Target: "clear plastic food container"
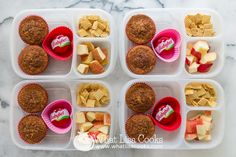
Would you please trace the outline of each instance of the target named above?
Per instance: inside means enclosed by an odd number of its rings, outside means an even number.
[[[145,149],[173,149],[177,150],[182,149],[209,149],[215,147],[220,144],[223,139],[224,134],[225,118],[225,111],[224,92],[222,87],[216,81],[204,79],[188,79],[184,80],[180,79],[175,80],[171,79],[162,80],[158,79],[136,79],[130,81],[123,86],[120,96],[119,113],[119,121],[121,134],[125,143],[132,148]],[[156,126],[156,134],[158,138],[162,138],[163,142],[150,141],[144,144],[140,143],[136,143],[130,140],[127,135],[125,129],[125,124],[127,120],[130,116],[136,114],[128,108],[126,104],[125,99],[126,92],[129,88],[129,87],[138,82],[143,82],[152,87],[156,95],[156,102],[163,98],[168,96],[175,97],[179,102],[181,106],[181,111],[182,121],[181,125],[179,129],[172,132],[165,131],[160,128]],[[190,142],[185,140],[185,136],[186,124],[187,116],[190,117],[198,112],[205,110],[212,111],[213,122],[212,137],[212,141],[192,141]],[[194,107],[186,105],[185,94],[185,86],[189,83],[195,83],[193,82],[204,83],[208,83],[212,85],[215,89],[217,94],[217,107]],[[146,113],[150,114],[152,109]]]
[[[43,79],[66,78],[88,79],[95,78],[102,78],[108,76],[113,70],[116,63],[117,54],[116,47],[114,42],[115,34],[115,27],[113,17],[108,13],[102,10],[98,9],[37,9],[31,10],[26,10],[19,13],[15,16],[12,26],[11,41],[10,40],[11,54],[11,58],[12,66],[16,74],[22,78],[27,79]],[[67,26],[72,30],[73,34],[73,54],[71,59],[66,61],[60,61],[53,58],[49,56],[49,63],[47,69],[43,73],[36,75],[29,75],[24,73],[20,68],[18,64],[18,57],[22,49],[27,45],[21,39],[18,32],[18,28],[21,21],[26,17],[31,15],[37,15],[42,17],[47,22],[49,27],[49,31],[59,26]],[[109,64],[105,66],[105,71],[100,74],[94,74],[90,73],[86,74],[80,74],[77,70],[80,60],[77,54],[77,45],[82,42],[90,42],[94,43],[99,46],[103,46],[108,49],[109,55]],[[79,37],[77,34],[78,28],[78,22],[81,17],[86,15],[98,15],[102,18],[108,21],[110,25],[110,35],[106,37],[100,38],[91,37],[87,38],[83,37]]]
[[[215,11],[210,9],[187,9],[183,8],[179,9],[173,8],[169,8],[165,9],[140,9],[131,11],[125,14],[123,21],[120,28],[120,59],[122,67],[126,74],[133,78],[161,78],[168,77],[191,78],[210,78],[215,76],[220,73],[223,67],[224,63],[224,49],[223,28],[223,24],[221,16]],[[144,75],[139,75],[134,73],[130,71],[126,63],[126,57],[127,53],[135,44],[129,40],[127,36],[125,31],[126,25],[128,21],[132,16],[138,14],[144,14],[152,18],[155,23],[156,27],[157,33],[165,29],[172,28],[178,30],[181,35],[182,41],[181,50],[179,58],[175,61],[171,63],[166,63],[158,59],[154,69],[150,72]],[[211,47],[211,50],[217,53],[217,60],[213,64],[213,65],[209,71],[205,73],[201,73],[191,74],[186,70],[185,66],[185,62],[187,43],[197,41],[199,40],[204,40],[208,42]],[[193,15],[198,13],[209,15],[211,16],[211,20],[214,29],[216,33],[214,37],[191,37],[186,34],[184,20],[187,15]]]
[[[114,109],[114,96],[111,89],[110,85],[102,81],[94,80],[87,81],[83,80],[79,81],[69,81],[65,82],[56,80],[33,80],[31,81],[23,81],[17,84],[14,89],[12,93],[12,98],[10,112],[10,130],[12,139],[15,144],[19,147],[24,149],[39,150],[75,150],[73,144],[73,140],[76,134],[76,118],[75,113],[77,112],[84,111],[105,112],[110,114],[111,118],[111,124],[109,134],[110,137],[113,137],[115,124],[114,123],[115,114]],[[29,144],[23,141],[20,137],[18,133],[18,124],[20,120],[23,116],[28,115],[21,108],[18,103],[17,98],[18,94],[22,87],[31,83],[35,83],[39,84],[46,89],[48,93],[49,103],[59,99],[65,99],[72,103],[73,109],[72,129],[68,133],[64,134],[57,134],[53,132],[48,129],[46,137],[39,143],[35,144]],[[76,100],[76,93],[77,87],[82,83],[97,83],[101,84],[107,88],[110,94],[110,103],[106,107],[92,108],[84,108],[77,105]],[[101,149],[108,145],[109,141],[108,143],[102,144],[95,144],[95,147],[92,149]]]

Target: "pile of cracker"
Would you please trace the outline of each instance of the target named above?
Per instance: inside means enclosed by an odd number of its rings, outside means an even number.
[[[185,87],[185,91],[186,103],[190,106],[204,106],[215,107],[217,105],[216,100],[216,93],[214,88],[211,84],[205,83],[190,83]]]
[[[99,16],[95,15],[87,15],[89,16],[84,16],[80,18],[79,22],[79,26],[78,35],[82,37],[107,37],[109,35],[110,31],[110,27],[108,21],[107,21],[103,19]]]
[[[93,108],[94,107],[99,107],[106,106],[110,101],[110,97],[109,92],[107,88],[101,84],[97,83],[82,83],[77,90],[77,104],[81,106]]]
[[[215,35],[215,30],[214,32],[213,26],[211,22],[211,16],[207,15],[199,14],[195,14],[197,15],[187,15],[185,18],[185,25],[186,31],[188,36],[195,37],[210,37]]]

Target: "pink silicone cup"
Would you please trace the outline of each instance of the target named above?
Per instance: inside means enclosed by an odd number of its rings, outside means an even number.
[[[177,99],[172,97],[166,97],[162,99],[155,105],[151,114],[152,119],[155,124],[156,125],[161,128],[167,131],[173,131],[179,128],[181,124],[182,120],[180,112],[180,105]],[[156,113],[156,111],[162,104],[166,104],[167,103],[172,107],[175,112],[174,111],[175,115],[175,121],[172,122],[168,124],[164,125],[159,122],[154,118]]]
[[[151,45],[153,50],[158,58],[165,62],[173,62],[179,58],[180,54],[181,39],[181,35],[180,34],[177,30],[173,29],[166,29],[162,31],[158,33],[157,33],[151,41]],[[175,44],[174,45],[174,50],[173,50],[171,55],[166,55],[166,53],[157,54],[159,53],[155,51],[154,43],[157,39],[158,41],[158,38],[162,37],[163,36],[169,37],[173,39]]]
[[[61,100],[57,100],[53,102],[46,106],[41,115],[41,116],[45,123],[48,127],[48,128],[54,132],[60,134],[64,134],[71,130],[72,124],[72,119],[71,119],[73,111],[72,110],[72,106],[70,102],[66,100],[62,99]],[[65,128],[60,128],[53,125],[50,120],[50,114],[55,107],[57,108],[59,107],[64,108],[68,110],[70,116],[70,120],[68,126]]]
[[[73,34],[71,30],[67,27],[63,26],[60,26],[54,29],[50,32],[49,33],[45,38],[42,45],[45,51],[52,57],[58,60],[65,61],[71,58],[72,57],[73,49]],[[51,43],[53,40],[57,35],[63,35],[68,36],[68,37],[70,40],[71,47],[70,48],[68,51],[62,54],[58,54],[53,51],[51,47]]]

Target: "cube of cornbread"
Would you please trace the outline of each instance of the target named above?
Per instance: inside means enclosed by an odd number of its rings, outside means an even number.
[[[79,67],[78,65],[77,69],[81,74],[87,74],[89,70],[89,65],[85,64],[79,64]]]
[[[87,55],[80,56],[81,60],[83,64],[87,64],[91,63],[94,59],[93,58],[92,52],[88,52],[90,53]]]
[[[84,112],[77,112],[76,115],[76,123],[85,123],[86,121],[85,117]]]
[[[87,45],[88,49],[89,52],[93,50],[95,47],[92,42],[84,42],[81,44],[86,45]]]
[[[91,122],[92,122],[96,119],[95,114],[94,112],[87,112],[86,114],[86,118]]]
[[[95,113],[96,121],[103,121],[104,117],[104,113],[102,112],[97,112]]]
[[[97,47],[97,48],[92,51],[91,51],[95,60],[96,60],[100,63],[102,63],[106,58],[106,56],[103,52],[100,47]]]
[[[111,118],[109,113],[105,113],[104,116],[104,121],[103,119],[104,125],[110,126],[111,124]]]
[[[94,94],[94,96],[98,102],[103,96],[105,96],[104,92],[100,89],[98,89]]]
[[[81,132],[85,132],[89,130],[89,129],[93,127],[93,124],[90,122],[84,122],[86,123],[82,123],[79,128],[79,129]]]
[[[79,22],[80,27],[86,30],[87,30],[92,27],[92,23],[86,18],[81,18]]]
[[[78,48],[78,55],[88,55],[89,53],[87,45],[85,45],[79,44],[77,48]]]
[[[96,100],[90,99],[88,99],[86,105],[86,107],[95,107]]]
[[[103,73],[104,71],[104,67],[96,60],[92,61],[89,65],[89,67],[92,73],[97,74]]]
[[[78,31],[78,35],[82,37],[88,37],[90,35],[87,31],[83,29],[79,29]]]

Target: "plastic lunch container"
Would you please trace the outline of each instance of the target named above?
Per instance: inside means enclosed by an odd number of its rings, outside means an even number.
[[[123,22],[120,28],[120,59],[123,70],[132,78],[145,78],[143,77],[149,78],[168,77],[191,78],[210,78],[216,76],[222,70],[224,63],[224,51],[223,28],[223,24],[221,16],[215,11],[210,9],[187,9],[183,8],[179,9],[173,8],[168,8],[166,9],[144,9],[134,10],[129,12],[124,15]],[[144,14],[150,16],[154,21],[156,25],[157,33],[164,29],[173,28],[179,31],[181,35],[182,39],[181,53],[179,58],[175,62],[171,63],[166,63],[157,58],[157,63],[153,70],[149,73],[144,75],[138,75],[130,71],[126,63],[126,55],[129,49],[136,45],[130,41],[126,35],[125,30],[126,25],[130,17],[137,14]],[[204,40],[208,42],[211,46],[211,50],[217,53],[217,59],[214,63],[209,72],[205,73],[200,73],[192,74],[188,73],[185,67],[185,63],[186,51],[187,43],[192,42],[198,41],[199,40]],[[210,15],[213,26],[216,33],[215,37],[190,37],[186,34],[184,22],[185,16],[193,14],[193,15],[198,13]]]
[[[222,140],[224,135],[225,114],[224,91],[220,84],[215,81],[206,79],[174,79],[176,80],[170,79],[163,80],[157,79],[136,79],[130,81],[123,86],[120,96],[119,113],[119,121],[121,134],[125,143],[132,148],[145,149],[177,149],[175,150],[182,149],[209,149],[214,147],[220,144]],[[134,114],[127,106],[125,102],[125,96],[126,92],[130,86],[138,82],[143,82],[151,86],[154,90],[156,94],[156,101],[159,101],[161,98],[169,96],[175,97],[179,101],[181,106],[181,110],[182,122],[180,127],[177,131],[169,132],[165,131],[158,127],[156,127],[156,132],[157,137],[163,138],[163,143],[160,143],[151,141],[148,143],[143,144],[139,143],[134,143],[127,137],[125,129],[125,125],[126,121],[130,116]],[[187,116],[195,115],[197,111],[208,110],[212,111],[213,119],[212,140],[207,142],[201,141],[193,141],[189,142],[184,139],[185,133]],[[193,82],[206,83],[213,85],[216,91],[217,95],[217,106],[212,108],[213,107],[196,107],[188,106],[186,103],[184,90],[186,85]],[[152,108],[151,110],[147,113],[151,113]]]
[[[12,66],[16,74],[22,78],[27,79],[45,79],[64,78],[91,79],[102,78],[107,76],[113,71],[116,61],[117,56],[114,39],[115,37],[115,27],[113,17],[108,13],[102,10],[98,9],[37,9],[32,10],[26,10],[21,12],[15,16],[12,26],[12,31],[10,44],[11,50],[11,56]],[[69,27],[72,31],[74,40],[73,41],[73,54],[71,59],[63,62],[63,61],[56,60],[49,56],[49,64],[46,70],[42,73],[38,75],[28,75],[23,72],[20,68],[18,64],[18,56],[21,51],[26,45],[21,39],[18,32],[18,28],[21,20],[30,15],[38,15],[44,18],[47,23],[49,27],[49,32],[56,27],[61,26],[65,26]],[[77,45],[82,42],[89,42],[89,41],[99,46],[108,48],[109,54],[109,63],[106,67],[105,73],[97,74],[93,74],[89,73],[84,75],[80,74],[77,70],[78,63],[80,62],[80,58],[77,54]],[[80,17],[87,15],[94,15],[92,14],[98,15],[109,22],[110,26],[110,36],[103,38],[85,38],[77,36],[77,27]]]
[[[75,150],[73,143],[73,139],[76,133],[75,113],[79,111],[95,111],[110,113],[111,117],[110,137],[113,137],[114,131],[114,120],[115,114],[113,110],[114,102],[114,96],[111,89],[111,85],[106,83],[102,81],[95,80],[91,80],[85,81],[86,80],[74,81],[67,81],[67,82],[55,80],[35,80],[29,81],[23,81],[17,84],[14,89],[12,93],[12,98],[10,112],[10,124],[11,136],[15,144],[19,147],[24,149],[39,150]],[[18,104],[17,98],[18,92],[22,89],[20,88],[30,83],[36,83],[41,85],[47,90],[49,99],[49,103],[59,99],[63,99],[67,100],[72,103],[73,109],[72,129],[68,133],[60,135],[55,133],[48,129],[47,135],[40,143],[36,144],[28,144],[23,141],[20,137],[17,131],[17,127],[19,122],[21,118],[27,114],[22,110]],[[103,107],[89,108],[81,107],[76,104],[76,91],[78,86],[82,83],[91,82],[96,83],[104,84],[103,85],[108,88],[110,95],[110,102],[107,106]],[[95,145],[94,149],[101,149],[105,147],[108,143],[103,144]]]

